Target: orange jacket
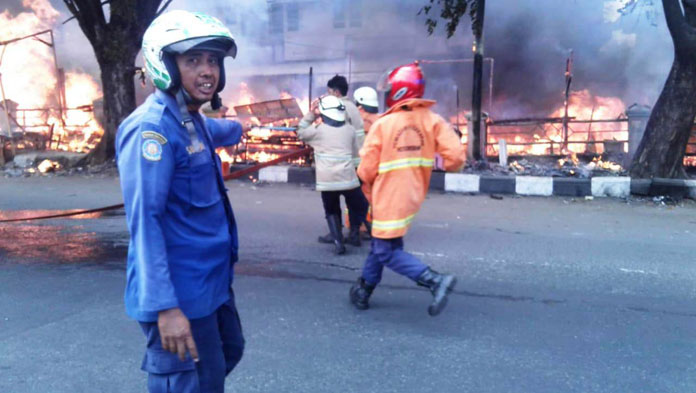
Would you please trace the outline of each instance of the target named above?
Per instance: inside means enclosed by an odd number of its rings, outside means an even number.
[[[447,171],[459,171],[465,161],[465,150],[451,126],[440,116],[430,110],[436,101],[420,99],[408,99],[391,108],[373,124],[360,151],[361,162],[358,168],[358,175],[364,181],[363,190],[372,207],[372,236],[384,239],[396,238],[404,236],[425,198],[429,185],[435,153],[439,153],[444,158],[444,166]]]
[[[380,116],[380,115],[376,113],[372,113],[365,111],[362,107],[358,107],[359,112],[361,117],[362,117],[364,128],[365,134],[369,133],[369,131],[372,125]]]

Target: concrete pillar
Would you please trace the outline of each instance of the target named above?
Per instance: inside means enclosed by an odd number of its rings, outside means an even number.
[[[643,137],[648,120],[651,113],[651,108],[645,105],[633,104],[625,111],[628,118],[628,153],[624,162],[624,168],[629,166],[638,147]]]

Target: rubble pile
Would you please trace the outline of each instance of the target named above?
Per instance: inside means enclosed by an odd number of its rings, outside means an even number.
[[[90,176],[111,177],[118,176],[118,171],[114,159],[104,164],[87,166],[78,166],[79,162],[86,154],[66,152],[48,152],[46,151],[38,153],[28,153],[15,156],[13,160],[0,167],[0,176],[7,178],[21,177],[46,176]]]
[[[528,157],[512,161],[506,166],[491,162],[479,161],[467,164],[463,173],[505,176],[539,176],[562,177],[588,178],[600,176],[627,176],[627,170],[615,162],[603,160],[601,156],[593,157],[579,157],[574,154],[565,158],[559,159],[547,156],[540,156]]]

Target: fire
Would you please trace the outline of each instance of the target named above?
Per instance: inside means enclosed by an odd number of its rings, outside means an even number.
[[[49,147],[78,152],[87,152],[96,145],[103,131],[94,119],[92,106],[94,100],[102,96],[99,85],[90,75],[77,72],[66,72],[65,77],[65,102],[61,102],[61,89],[59,85],[54,54],[52,48],[36,39],[22,39],[0,47],[0,75],[6,99],[13,101],[18,104],[16,113],[12,114],[21,128],[28,132],[37,132],[51,137],[51,143]],[[7,9],[0,14],[0,42],[23,37],[51,29],[60,15],[47,0],[24,0],[22,4],[32,12],[22,12],[14,16]],[[50,44],[51,35],[46,32],[37,37]],[[17,147],[21,148],[24,144],[20,141]]]
[[[237,91],[237,96],[234,103],[228,106],[231,107],[242,105],[247,105],[253,103],[257,101],[251,91],[247,83],[241,82]]]
[[[65,113],[65,120],[66,128],[56,121],[55,125],[58,127],[54,129],[54,136],[61,138],[67,137],[69,141],[67,146],[58,146],[63,150],[83,152],[91,150],[96,144],[103,133],[103,131],[96,121],[93,115],[84,110],[71,109],[89,106],[97,99],[102,96],[100,88],[96,82],[89,75],[76,73],[68,73],[66,76],[66,103],[68,108]],[[79,127],[80,131],[77,135],[71,135],[69,128],[73,126]]]
[[[488,140],[489,145],[488,154],[497,154],[498,145],[498,139],[508,139],[508,153],[513,155],[524,154],[538,155],[582,153],[604,153],[604,143],[615,141],[626,141],[628,138],[627,123],[600,123],[596,120],[610,120],[619,119],[625,113],[625,106],[619,98],[595,96],[587,90],[571,92],[569,99],[568,112],[569,121],[568,128],[568,145],[562,150],[564,142],[562,122],[540,123],[531,122],[527,125],[513,126],[499,126],[495,125],[490,129]],[[563,118],[565,114],[565,108],[562,104],[550,114],[548,118]],[[500,131],[497,136],[496,132],[505,129],[504,136]],[[621,150],[626,151],[625,143]]]
[[[254,137],[262,139],[266,139],[270,138],[273,134],[272,130],[266,128],[262,128],[254,127],[248,132],[248,136],[250,137]]]
[[[37,168],[41,173],[45,173],[54,171],[60,169],[61,167],[60,163],[46,159],[45,158],[37,167]]]
[[[55,93],[56,80],[54,63],[50,47],[36,40],[28,39],[1,46],[0,52],[3,56],[0,65],[0,70],[6,97],[18,103],[20,108],[32,108],[45,107],[49,99],[56,100],[57,94],[49,95],[47,91]],[[25,0],[22,5],[29,8],[34,12],[22,12],[14,16],[7,9],[0,13],[0,41],[5,41],[33,34],[50,28],[56,20],[58,13],[46,0]]]
[[[590,169],[598,168],[615,172],[619,172],[623,171],[623,167],[616,163],[609,161],[603,161],[601,156],[594,158],[592,162],[587,165],[593,167]]]
[[[263,151],[253,153],[249,154],[249,159],[260,163],[267,162],[279,157],[279,155],[277,154],[270,153]]]

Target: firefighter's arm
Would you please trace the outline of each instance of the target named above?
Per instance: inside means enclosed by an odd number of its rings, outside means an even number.
[[[235,145],[239,143],[241,139],[243,126],[239,122],[227,119],[213,119],[203,116],[206,123],[206,127],[211,135],[213,144],[215,148]]]
[[[373,184],[378,174],[379,163],[382,146],[381,136],[382,132],[380,125],[373,125],[371,131],[367,136],[360,151],[361,162],[357,170],[358,175],[363,182],[369,186]]]
[[[316,110],[309,110],[304,116],[301,120],[298,125],[298,129],[309,128],[307,127],[311,126],[316,119],[317,115],[315,114]]]
[[[316,117],[313,111],[309,111],[303,118],[300,122],[298,126],[297,134],[299,139],[305,142],[309,143],[315,138],[318,133],[318,128],[312,125]]]
[[[350,108],[350,113],[347,114],[351,117],[351,125],[355,128],[356,142],[359,150],[361,148],[365,140],[366,133],[364,127],[364,123],[362,118],[358,110],[354,107],[349,107],[346,109]],[[359,156],[355,164],[357,165],[360,161]]]
[[[444,161],[443,165],[445,170],[449,172],[457,172],[461,170],[466,158],[466,152],[459,138],[452,127],[443,119],[438,116],[438,120],[435,124],[436,148],[436,152],[440,154]]]
[[[353,133],[352,140],[352,157],[356,169],[360,162],[360,149],[362,148],[364,141],[364,135],[362,139],[358,137],[357,133]]]
[[[141,309],[147,312],[157,312],[178,307],[178,301],[170,276],[166,245],[162,227],[162,223],[175,166],[174,151],[171,144],[163,134],[158,125],[144,123],[137,129],[131,131],[118,140],[118,164],[127,218],[127,224],[132,237],[131,252],[135,253],[133,273],[137,274],[139,283],[138,302]]]

